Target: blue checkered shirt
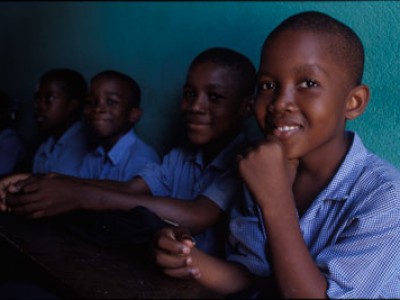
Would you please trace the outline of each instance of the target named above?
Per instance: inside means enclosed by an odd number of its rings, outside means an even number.
[[[326,278],[328,285],[327,294],[328,298],[400,298],[400,172],[387,162],[367,150],[357,135],[353,133],[353,143],[336,174],[328,185],[317,197],[299,221],[304,240],[317,265]],[[246,189],[244,200],[233,210],[230,227],[231,232],[228,245],[228,259],[243,264],[253,273],[264,276],[270,275],[271,269],[266,252],[267,238],[260,209],[253,201]]]

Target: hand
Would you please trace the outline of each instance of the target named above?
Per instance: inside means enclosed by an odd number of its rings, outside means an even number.
[[[160,230],[156,235],[155,256],[155,261],[166,275],[177,278],[186,279],[195,279],[200,277],[200,272],[198,267],[193,266],[192,252],[194,249],[195,243],[188,230],[181,227],[168,227]]]
[[[0,180],[0,211],[6,211],[7,209],[6,200],[8,195],[10,194],[17,193],[19,192],[19,188],[15,186],[15,184],[21,181],[25,180],[31,176],[33,175],[29,173],[22,173],[20,174],[16,174],[8,176]]]
[[[65,177],[50,175],[35,175],[30,177],[25,180],[15,183],[15,189],[20,192],[17,194],[11,194],[7,196],[7,206],[10,211],[33,218],[37,218],[56,215],[65,212],[79,208],[79,204],[76,196],[79,192],[79,184]]]
[[[282,144],[275,136],[268,136],[265,141],[254,147],[242,156],[238,156],[239,162],[239,171],[242,178],[260,206],[266,206],[273,207],[277,199],[281,199],[283,195],[293,197],[287,193],[292,193],[292,188],[297,172],[298,160],[294,159],[290,160],[286,157]]]

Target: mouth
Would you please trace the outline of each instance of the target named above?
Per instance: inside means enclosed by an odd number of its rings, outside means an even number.
[[[272,133],[272,134],[281,139],[286,139],[292,136],[298,132],[300,131],[301,127],[298,125],[286,125],[282,126],[277,126],[273,128]]]

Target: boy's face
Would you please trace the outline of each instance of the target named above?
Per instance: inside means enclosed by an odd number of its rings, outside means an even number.
[[[239,91],[239,89],[228,68],[205,62],[196,65],[189,70],[183,93],[183,99],[181,103],[181,110],[184,116],[188,138],[193,144],[200,145],[205,145],[210,143],[217,142],[232,135],[240,126],[242,118],[241,110],[242,102],[242,96]]]
[[[91,130],[97,137],[109,139],[115,142],[133,126],[132,111],[133,110],[130,99],[131,95],[129,88],[122,82],[116,78],[101,77],[92,82],[90,89],[90,93],[87,100],[84,112],[87,122]]]
[[[257,88],[256,113],[257,122],[265,134],[271,134],[279,138],[283,145],[288,158],[303,158],[314,153],[321,157],[328,156],[338,149],[342,149],[344,140],[346,101],[351,88],[345,68],[329,52],[329,47],[335,46],[329,41],[329,37],[303,30],[285,30],[263,48]]]
[[[57,131],[69,124],[78,107],[77,101],[70,100],[58,81],[52,80],[43,80],[39,85],[34,97],[34,118],[39,128],[46,131]]]

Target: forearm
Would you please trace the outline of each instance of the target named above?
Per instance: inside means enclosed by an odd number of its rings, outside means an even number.
[[[93,185],[83,185],[82,189],[79,196],[82,202],[82,208],[88,210],[129,210],[139,206],[147,207],[161,218],[166,219],[189,229],[194,235],[215,224],[219,218],[222,212],[218,206],[209,200],[200,200],[188,201],[165,197],[157,197],[149,195],[141,195],[116,191],[111,189],[106,189]]]
[[[314,261],[304,241],[300,228],[295,207],[294,205],[285,205],[286,201],[282,201],[277,206],[283,209],[281,211],[277,210],[273,213],[263,209],[264,223],[267,231],[270,260],[273,267],[275,278],[280,291],[284,298],[326,298],[327,283],[325,278],[321,273]]]
[[[196,279],[200,284],[209,289],[224,295],[233,294],[249,288],[254,284],[251,273],[243,266],[239,264],[216,258],[196,249],[192,249],[192,253],[193,265],[198,267],[200,270],[201,276]]]
[[[140,194],[146,194],[150,196],[151,192],[147,185],[145,181],[139,177],[135,177],[135,178],[129,181],[123,181],[111,180],[103,179],[105,180],[97,179],[89,179],[64,175],[60,174],[54,174],[53,176],[70,180],[77,182],[81,184],[86,184],[96,186],[102,188],[113,190],[121,192]]]

